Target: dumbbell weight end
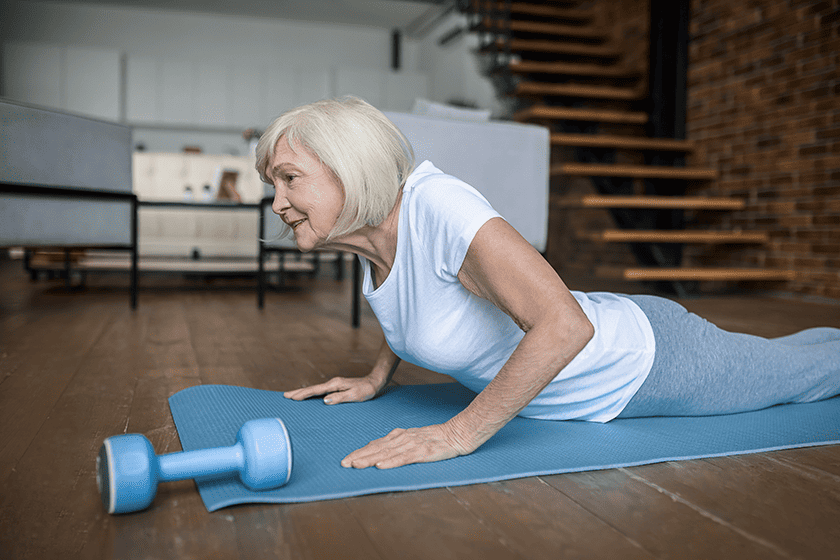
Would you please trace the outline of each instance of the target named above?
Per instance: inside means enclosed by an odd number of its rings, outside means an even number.
[[[158,465],[152,444],[143,436],[136,433],[107,438],[101,447],[96,461],[97,481],[102,501],[109,513],[113,514],[142,510],[149,506],[155,497],[159,478]]]
[[[290,480],[292,466],[291,445],[285,426],[281,420],[274,418],[251,420],[244,424],[237,435],[237,442],[232,446],[168,454],[157,457],[150,442],[143,435],[131,434],[110,437],[105,440],[97,458],[97,481],[103,503],[110,513],[123,513],[145,509],[154,499],[159,482],[238,472],[240,480],[252,490],[264,490],[281,486]]]

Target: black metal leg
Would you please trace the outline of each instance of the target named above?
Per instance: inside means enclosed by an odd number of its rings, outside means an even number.
[[[337,254],[336,267],[336,281],[343,281],[344,277],[344,252],[339,251]]]

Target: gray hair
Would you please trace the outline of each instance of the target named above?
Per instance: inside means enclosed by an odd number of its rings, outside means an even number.
[[[344,190],[345,202],[344,207],[329,237],[333,238],[356,230],[366,225],[377,226],[385,219],[394,206],[399,192],[414,167],[414,152],[406,137],[383,113],[359,98],[347,97],[336,100],[323,100],[290,110],[274,120],[262,135],[256,149],[256,168],[264,182],[269,183],[267,166],[281,137],[285,137],[292,149],[301,146],[322,162],[339,181]]]

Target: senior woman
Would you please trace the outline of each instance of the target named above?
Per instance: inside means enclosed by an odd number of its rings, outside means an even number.
[[[781,403],[814,401],[840,393],[840,329],[813,329],[775,340],[722,331],[671,301],[659,297],[571,292],[543,257],[510,226],[474,188],[446,174],[427,161],[414,168],[413,151],[405,136],[379,111],[356,97],[318,102],[294,109],[275,120],[262,135],[256,151],[256,166],[264,181],[276,187],[272,208],[292,230],[299,250],[328,249],[350,251],[359,256],[364,270],[363,293],[380,322],[385,337],[371,372],[363,378],[341,378],[284,393],[287,398],[299,400],[322,395],[326,404],[365,401],[382,393],[402,359],[450,376],[478,394],[464,410],[443,424],[393,431],[344,457],[342,466],[391,468],[412,463],[437,461],[473,452],[516,415],[540,419],[606,422],[618,417],[723,414],[758,409]]]

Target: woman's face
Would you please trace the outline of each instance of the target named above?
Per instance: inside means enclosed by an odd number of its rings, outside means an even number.
[[[296,243],[301,251],[306,252],[324,246],[344,206],[344,192],[339,182],[325,165],[307,150],[300,146],[292,150],[285,136],[278,141],[274,152],[267,165],[267,176],[274,182],[275,194],[272,209],[278,215],[293,229]]]

